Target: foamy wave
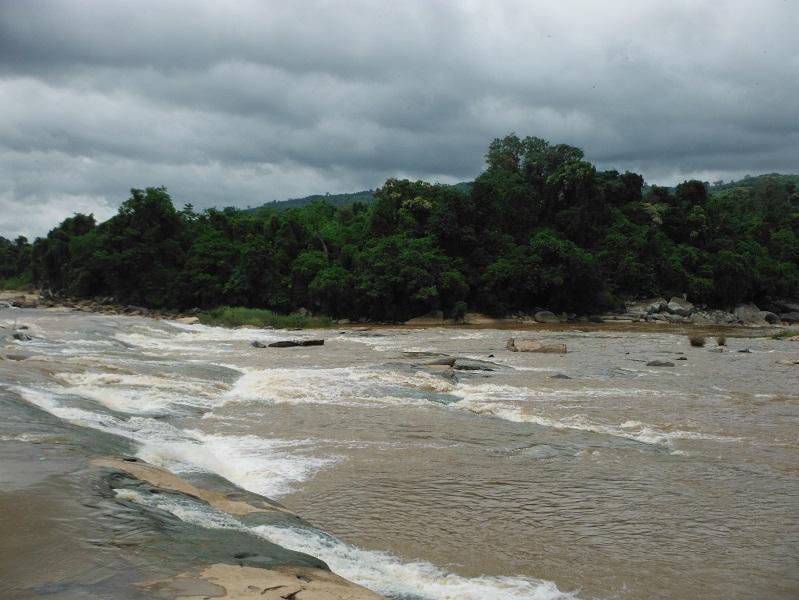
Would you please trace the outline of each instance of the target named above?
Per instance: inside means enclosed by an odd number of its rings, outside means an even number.
[[[310,456],[310,443],[304,440],[265,439],[252,436],[233,436],[211,435],[196,430],[182,430],[160,420],[136,416],[124,419],[67,405],[54,393],[22,387],[11,388],[27,401],[60,418],[74,424],[130,439],[140,444],[137,455],[144,460],[171,470],[185,472],[198,470],[216,473],[245,489],[267,496],[279,496],[290,492],[294,485],[311,477],[322,467],[334,461],[336,457],[319,458]]]
[[[522,577],[492,577],[488,576],[469,578],[450,573],[425,561],[405,562],[387,553],[360,549],[319,531],[271,526],[260,526],[252,528],[256,533],[273,542],[289,549],[310,554],[324,560],[333,571],[357,583],[384,595],[435,600],[555,600],[576,598],[575,594],[561,592],[554,583]]]
[[[58,373],[54,377],[69,386],[66,391],[93,400],[115,411],[140,414],[168,410],[175,404],[205,407],[209,407],[215,404],[214,400],[228,387],[216,382],[183,379],[173,376],[168,378],[149,375],[83,372],[81,373]]]
[[[448,572],[426,561],[404,562],[389,553],[359,549],[315,529],[268,526],[247,527],[233,517],[191,500],[173,496],[146,496],[135,490],[117,490],[116,495],[122,500],[141,503],[170,512],[183,521],[211,529],[233,529],[254,534],[286,548],[318,557],[327,563],[333,571],[350,580],[389,597],[419,600],[558,600],[577,599],[577,594],[562,592],[551,582],[521,577],[486,576],[469,578]]]
[[[479,414],[488,415],[514,422],[532,423],[546,427],[584,431],[628,439],[648,444],[669,446],[676,440],[700,439],[726,442],[739,441],[739,438],[680,430],[665,430],[652,425],[635,421],[626,421],[619,425],[592,422],[584,415],[580,414],[557,418],[552,418],[527,412],[522,406],[471,400],[465,400],[452,405]]]
[[[320,469],[336,461],[336,457],[319,458],[308,455],[309,441],[302,440],[265,439],[253,436],[231,436],[211,435],[196,431],[185,431],[191,441],[164,443],[153,443],[143,446],[137,455],[144,460],[175,472],[185,472],[197,469],[218,474],[242,488],[269,497],[277,497],[290,493],[296,484],[309,479]]]
[[[453,385],[441,378],[423,372],[405,373],[393,371],[362,371],[346,368],[322,369],[304,368],[296,369],[279,368],[253,371],[244,374],[235,384],[226,397],[231,401],[264,401],[274,403],[305,404],[332,404],[352,406],[374,406],[388,403],[397,404],[429,404],[426,393],[441,394],[452,392]]]

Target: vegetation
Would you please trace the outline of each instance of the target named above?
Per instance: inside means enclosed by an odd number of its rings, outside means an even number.
[[[201,322],[208,325],[220,325],[228,327],[253,326],[260,328],[268,327],[285,328],[328,327],[333,322],[327,317],[311,317],[297,313],[289,315],[280,315],[266,309],[259,309],[222,306],[200,314]]]
[[[799,336],[799,330],[784,330],[772,335],[772,339],[785,339]]]
[[[701,335],[689,335],[689,342],[692,347],[704,347],[706,342],[706,338]]]
[[[726,336],[722,335],[720,335],[716,337],[716,341],[718,346],[725,346],[727,345],[727,341]]]
[[[178,211],[165,188],[134,189],[113,218],[98,224],[91,215],[76,214],[32,244],[24,238],[0,241],[0,278],[28,278],[38,286],[74,297],[112,297],[115,302],[176,309],[246,306],[285,314],[304,310],[337,318],[401,320],[438,310],[457,318],[469,309],[499,316],[545,308],[557,311],[586,312],[618,307],[625,298],[686,294],[695,303],[728,308],[740,302],[799,295],[799,195],[794,181],[769,175],[742,186],[710,185],[688,180],[672,190],[655,186],[645,189],[641,175],[597,170],[576,147],[512,135],[493,141],[486,155],[486,169],[473,183],[450,186],[391,179],[372,194],[372,201],[334,205],[322,198],[298,207],[267,206],[246,211],[229,208],[196,212],[190,204]],[[248,318],[238,309],[225,308],[214,318],[235,320]]]

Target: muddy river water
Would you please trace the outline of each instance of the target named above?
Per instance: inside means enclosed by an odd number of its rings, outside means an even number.
[[[336,573],[392,599],[697,598],[701,599],[792,598],[799,596],[799,366],[784,362],[799,355],[799,343],[775,340],[742,330],[727,332],[727,344],[720,353],[712,336],[704,348],[691,348],[684,333],[668,327],[627,329],[604,327],[520,331],[472,328],[391,328],[296,331],[215,328],[144,319],[37,310],[0,309],[0,356],[0,569],[1,597],[146,597],[134,581],[174,571],[233,533],[321,559]],[[197,482],[211,478],[278,501],[306,520],[249,524],[174,495],[105,489],[85,460],[106,455],[131,455]],[[512,336],[567,344],[567,354],[513,353],[505,345]],[[324,338],[324,346],[255,349],[251,341]],[[22,323],[31,341],[12,340],[10,330]],[[454,369],[426,364],[443,357],[457,357]],[[653,360],[672,362],[674,366],[647,366]]]

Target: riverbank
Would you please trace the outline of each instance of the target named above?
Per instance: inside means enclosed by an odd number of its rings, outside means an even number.
[[[43,296],[35,291],[0,290],[0,304],[20,308],[42,308],[111,315],[122,315],[173,320],[186,324],[200,323],[219,326],[237,327],[300,329],[340,327],[393,327],[400,326],[423,327],[458,327],[462,326],[507,329],[545,329],[551,326],[575,326],[579,327],[599,325],[635,326],[646,325],[665,326],[672,330],[675,326],[684,330],[695,329],[699,332],[741,328],[772,329],[776,332],[799,326],[799,301],[781,300],[769,306],[779,313],[761,309],[753,304],[740,305],[731,311],[698,307],[680,298],[647,300],[628,303],[623,311],[593,315],[561,314],[545,311],[500,318],[476,313],[467,313],[460,319],[448,319],[440,312],[416,317],[404,322],[371,322],[365,319],[356,321],[312,315],[303,309],[289,315],[281,315],[268,310],[239,307],[220,307],[206,311],[197,308],[185,311],[151,309],[146,307],[116,304],[110,299],[68,299]]]

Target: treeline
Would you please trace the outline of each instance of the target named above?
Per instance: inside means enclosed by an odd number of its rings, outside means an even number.
[[[726,308],[743,301],[799,295],[799,194],[793,184],[766,178],[757,185],[709,193],[707,184],[690,180],[672,189],[655,187],[644,189],[641,175],[597,170],[578,148],[513,135],[493,141],[487,152],[487,169],[469,186],[454,187],[390,178],[375,194],[373,203],[336,206],[320,201],[300,208],[252,211],[175,209],[166,188],[134,189],[115,217],[98,224],[92,216],[76,214],[30,245],[24,238],[0,241],[0,275],[26,278],[51,291],[77,297],[112,297],[118,302],[161,308],[208,308],[221,305],[260,307],[286,313],[302,308],[336,317],[400,320],[438,310],[456,318],[470,309],[500,316],[543,307],[558,311],[586,312],[616,307],[625,298],[686,293],[691,301]]]

